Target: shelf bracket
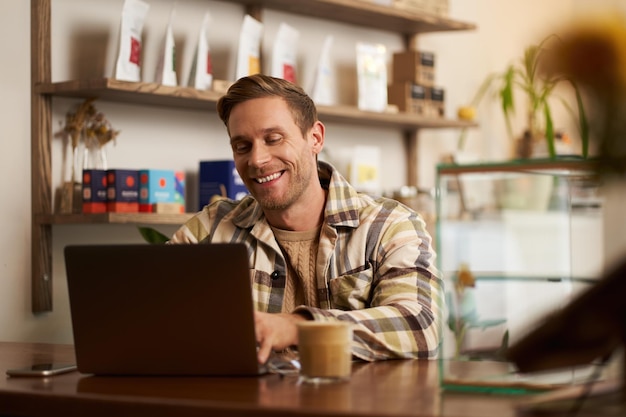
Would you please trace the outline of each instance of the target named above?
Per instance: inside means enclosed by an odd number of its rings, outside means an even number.
[[[408,186],[418,187],[418,156],[419,134],[419,129],[409,130],[404,132],[404,137],[405,151],[407,166],[406,168],[407,174],[406,182]]]
[[[35,87],[40,83],[49,83],[51,79],[50,53],[51,49],[51,28],[50,24],[51,12],[51,0],[31,0],[31,169],[31,255],[32,259],[31,284],[31,309],[33,313],[47,312],[52,310],[52,235],[51,226],[39,223],[36,218],[38,214],[52,214],[51,142],[52,132],[51,111],[52,100],[50,96],[44,96],[37,93]]]

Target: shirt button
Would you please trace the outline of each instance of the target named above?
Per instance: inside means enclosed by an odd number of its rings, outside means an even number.
[[[274,280],[278,279],[279,277],[280,276],[278,271],[273,271],[271,275],[271,279]]]

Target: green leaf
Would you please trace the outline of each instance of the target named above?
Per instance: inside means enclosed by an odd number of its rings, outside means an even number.
[[[498,74],[489,74],[485,79],[480,86],[478,90],[473,98],[470,103],[471,106],[476,107],[478,106],[483,97],[487,92],[494,81],[498,78]]]
[[[549,154],[550,158],[554,159],[556,157],[555,136],[553,123],[552,119],[551,112],[549,105],[546,100],[544,103],[544,113],[546,125],[545,130],[545,136]]]
[[[138,227],[139,232],[147,243],[154,244],[161,244],[166,243],[170,238],[155,229],[150,227]]]
[[[501,344],[497,351],[496,352],[496,357],[501,358],[505,358],[509,347],[509,330],[506,330],[502,338]]]
[[[515,70],[513,66],[510,66],[504,75],[504,83],[500,93],[502,105],[502,109],[504,114],[508,133],[511,138],[513,138],[513,131],[511,123],[511,116],[514,112],[514,84]]]
[[[446,304],[449,308],[449,312],[447,322],[447,324],[450,330],[455,333],[457,332],[457,315],[455,309],[455,305],[452,296],[451,292],[446,292],[445,296],[446,298]]]
[[[582,150],[582,154],[583,158],[587,158],[589,149],[589,127],[585,112],[582,98],[580,93],[576,85],[574,85],[576,96],[578,109],[579,127],[579,131],[581,139]]]

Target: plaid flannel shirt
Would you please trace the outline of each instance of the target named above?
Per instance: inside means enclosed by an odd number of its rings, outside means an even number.
[[[307,312],[314,320],[325,321],[342,320],[354,323],[353,355],[367,361],[400,358],[436,358],[441,336],[438,320],[444,307],[443,284],[439,273],[434,264],[435,256],[423,219],[413,211],[392,199],[374,197],[358,193],[330,164],[319,162],[320,183],[328,192],[316,266],[317,285],[320,307],[298,306],[293,312]],[[183,225],[173,236],[169,243],[244,242],[248,247],[254,303],[257,311],[280,312],[285,288],[286,261],[259,204],[249,195],[240,201],[220,200],[209,205]]]

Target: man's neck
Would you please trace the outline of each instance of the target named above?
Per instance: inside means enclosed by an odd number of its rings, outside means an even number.
[[[316,228],[322,223],[324,215],[324,210],[326,202],[326,191],[320,187],[314,191],[312,198],[307,198],[305,202],[299,202],[285,210],[263,210],[269,224],[274,227],[284,230],[293,231],[308,231]]]

